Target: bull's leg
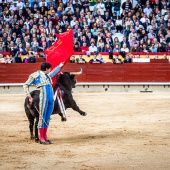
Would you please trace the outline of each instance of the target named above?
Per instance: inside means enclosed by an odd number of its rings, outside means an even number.
[[[80,109],[77,105],[74,99],[72,99],[71,102],[71,108],[76,111],[80,113],[80,115],[85,116],[87,115],[87,113],[81,110]]]
[[[39,142],[38,128],[39,117],[34,118],[36,119],[35,124],[35,142]]]
[[[63,116],[64,115],[60,112],[61,113],[57,113],[61,116],[61,121],[67,121],[67,118]]]
[[[26,115],[29,121],[30,137],[31,140],[34,139],[33,130],[34,122],[34,118],[31,113],[29,109],[27,107],[26,105],[25,108]]]
[[[34,118],[30,119],[29,118],[29,123],[30,135],[30,139],[33,140],[35,138],[33,134],[33,130],[34,122]]]

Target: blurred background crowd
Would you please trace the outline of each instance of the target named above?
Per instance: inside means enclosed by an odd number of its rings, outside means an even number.
[[[41,57],[45,57],[44,50],[53,44],[57,39],[56,34],[62,33],[69,29],[74,29],[74,51],[86,53],[88,55],[94,52],[170,52],[170,1],[164,0],[138,0],[135,6],[131,0],[126,0],[122,2],[118,0],[111,1],[107,0],[104,2],[101,0],[95,2],[92,6],[88,0],[17,0],[19,1],[11,0],[0,0],[0,52],[9,52],[14,56],[15,54],[32,55],[38,53]],[[123,35],[123,39],[113,36],[118,33]],[[29,51],[33,52],[28,54]]]

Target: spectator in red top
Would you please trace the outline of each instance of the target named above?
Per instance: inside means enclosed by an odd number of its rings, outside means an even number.
[[[89,51],[89,48],[85,42],[84,42],[82,47],[81,45],[81,50],[82,52],[86,52]]]

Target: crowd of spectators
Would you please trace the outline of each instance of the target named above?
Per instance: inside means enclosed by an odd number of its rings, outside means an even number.
[[[9,52],[13,55],[22,53],[28,55],[30,51],[35,54],[41,52],[43,57],[44,57],[43,51],[54,43],[57,39],[56,34],[62,33],[69,29],[74,29],[74,42],[73,46],[75,52],[81,52],[85,53],[89,56],[94,52],[153,52],[170,52],[170,2],[165,0],[151,0],[147,1],[143,0],[138,0],[137,6],[133,7],[132,2],[127,0],[122,4],[117,0],[111,2],[108,0],[105,3],[101,0],[97,1],[91,10],[89,0],[9,0],[0,0],[0,52]],[[113,40],[113,36],[116,32],[120,32],[124,36],[121,42],[117,36]]]

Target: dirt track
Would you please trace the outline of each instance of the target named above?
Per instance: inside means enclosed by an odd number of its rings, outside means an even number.
[[[14,170],[18,169],[29,170],[55,170],[118,170],[170,170],[170,94],[165,94],[115,93],[83,93],[79,94],[75,93],[74,96],[79,106],[89,114],[85,118],[72,110],[67,110],[68,117],[68,121],[64,123],[60,121],[60,117],[53,114],[49,130],[49,138],[53,141],[52,145],[45,146],[34,142],[29,139],[29,135],[28,122],[24,112],[23,103],[25,95],[0,95],[0,158],[0,170]]]

